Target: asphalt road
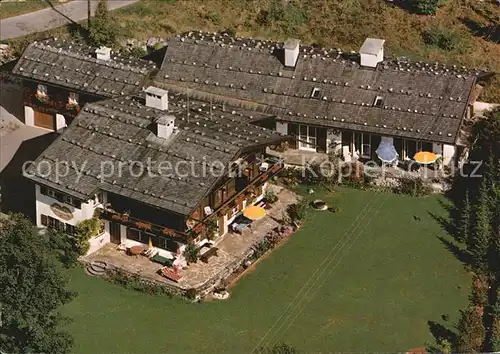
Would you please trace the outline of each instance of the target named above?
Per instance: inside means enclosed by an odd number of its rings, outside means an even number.
[[[0,21],[0,40],[5,40],[25,36],[32,33],[41,32],[68,24],[72,22],[78,22],[87,19],[87,0],[75,0],[68,3],[58,5],[30,13],[5,19]],[[133,4],[139,0],[114,0],[108,2],[108,9],[112,10]],[[92,15],[99,1],[91,0],[91,9]]]

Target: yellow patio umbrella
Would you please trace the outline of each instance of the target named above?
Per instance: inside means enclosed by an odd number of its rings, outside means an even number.
[[[249,219],[253,220],[257,220],[263,218],[266,214],[266,212],[264,208],[257,206],[253,205],[248,207],[243,211],[243,215]]]
[[[153,248],[152,240],[151,237],[149,237],[148,248]]]
[[[425,165],[427,164],[431,164],[436,162],[438,158],[437,154],[436,154],[432,152],[420,151],[422,152],[419,152],[414,155],[414,159],[417,163]]]

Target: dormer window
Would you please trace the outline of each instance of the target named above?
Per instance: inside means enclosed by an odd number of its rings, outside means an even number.
[[[315,89],[314,87],[311,94],[311,98],[316,98],[317,100],[320,96],[320,89],[315,87]]]
[[[48,90],[46,85],[38,84],[37,89],[37,95],[40,96],[47,96],[48,94]]]
[[[78,105],[78,103],[79,97],[77,93],[71,92],[69,94],[68,100],[68,104],[71,105]]]
[[[384,98],[380,96],[377,96],[375,99],[373,106],[376,107],[377,107],[381,108],[383,106]]]

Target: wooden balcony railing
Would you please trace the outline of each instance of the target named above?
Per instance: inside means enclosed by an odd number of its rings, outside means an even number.
[[[115,211],[109,208],[103,208],[100,215],[102,219],[119,223],[129,227],[132,227],[149,232],[159,236],[167,237],[180,242],[185,243],[192,237],[189,234],[160,225],[152,223],[148,221],[135,218],[126,214],[122,214]]]
[[[53,113],[58,113],[63,115],[67,117],[74,117],[78,114],[81,109],[80,105],[72,105],[67,102],[60,99],[51,98],[50,96],[42,97],[44,96],[38,96],[33,93],[25,93],[24,98],[24,105],[37,108],[37,110]]]

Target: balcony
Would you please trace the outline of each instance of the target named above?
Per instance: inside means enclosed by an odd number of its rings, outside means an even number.
[[[58,99],[50,96],[38,96],[34,93],[24,93],[24,99],[23,105],[28,106],[35,108],[40,111],[45,112],[61,114],[66,117],[73,118],[78,114],[81,108],[79,105],[70,105],[67,100]]]
[[[160,225],[152,223],[148,221],[135,218],[127,214],[117,212],[109,208],[103,208],[100,215],[101,219],[121,224],[130,227],[149,232],[158,236],[166,237],[178,242],[187,243],[191,237],[189,234]]]

